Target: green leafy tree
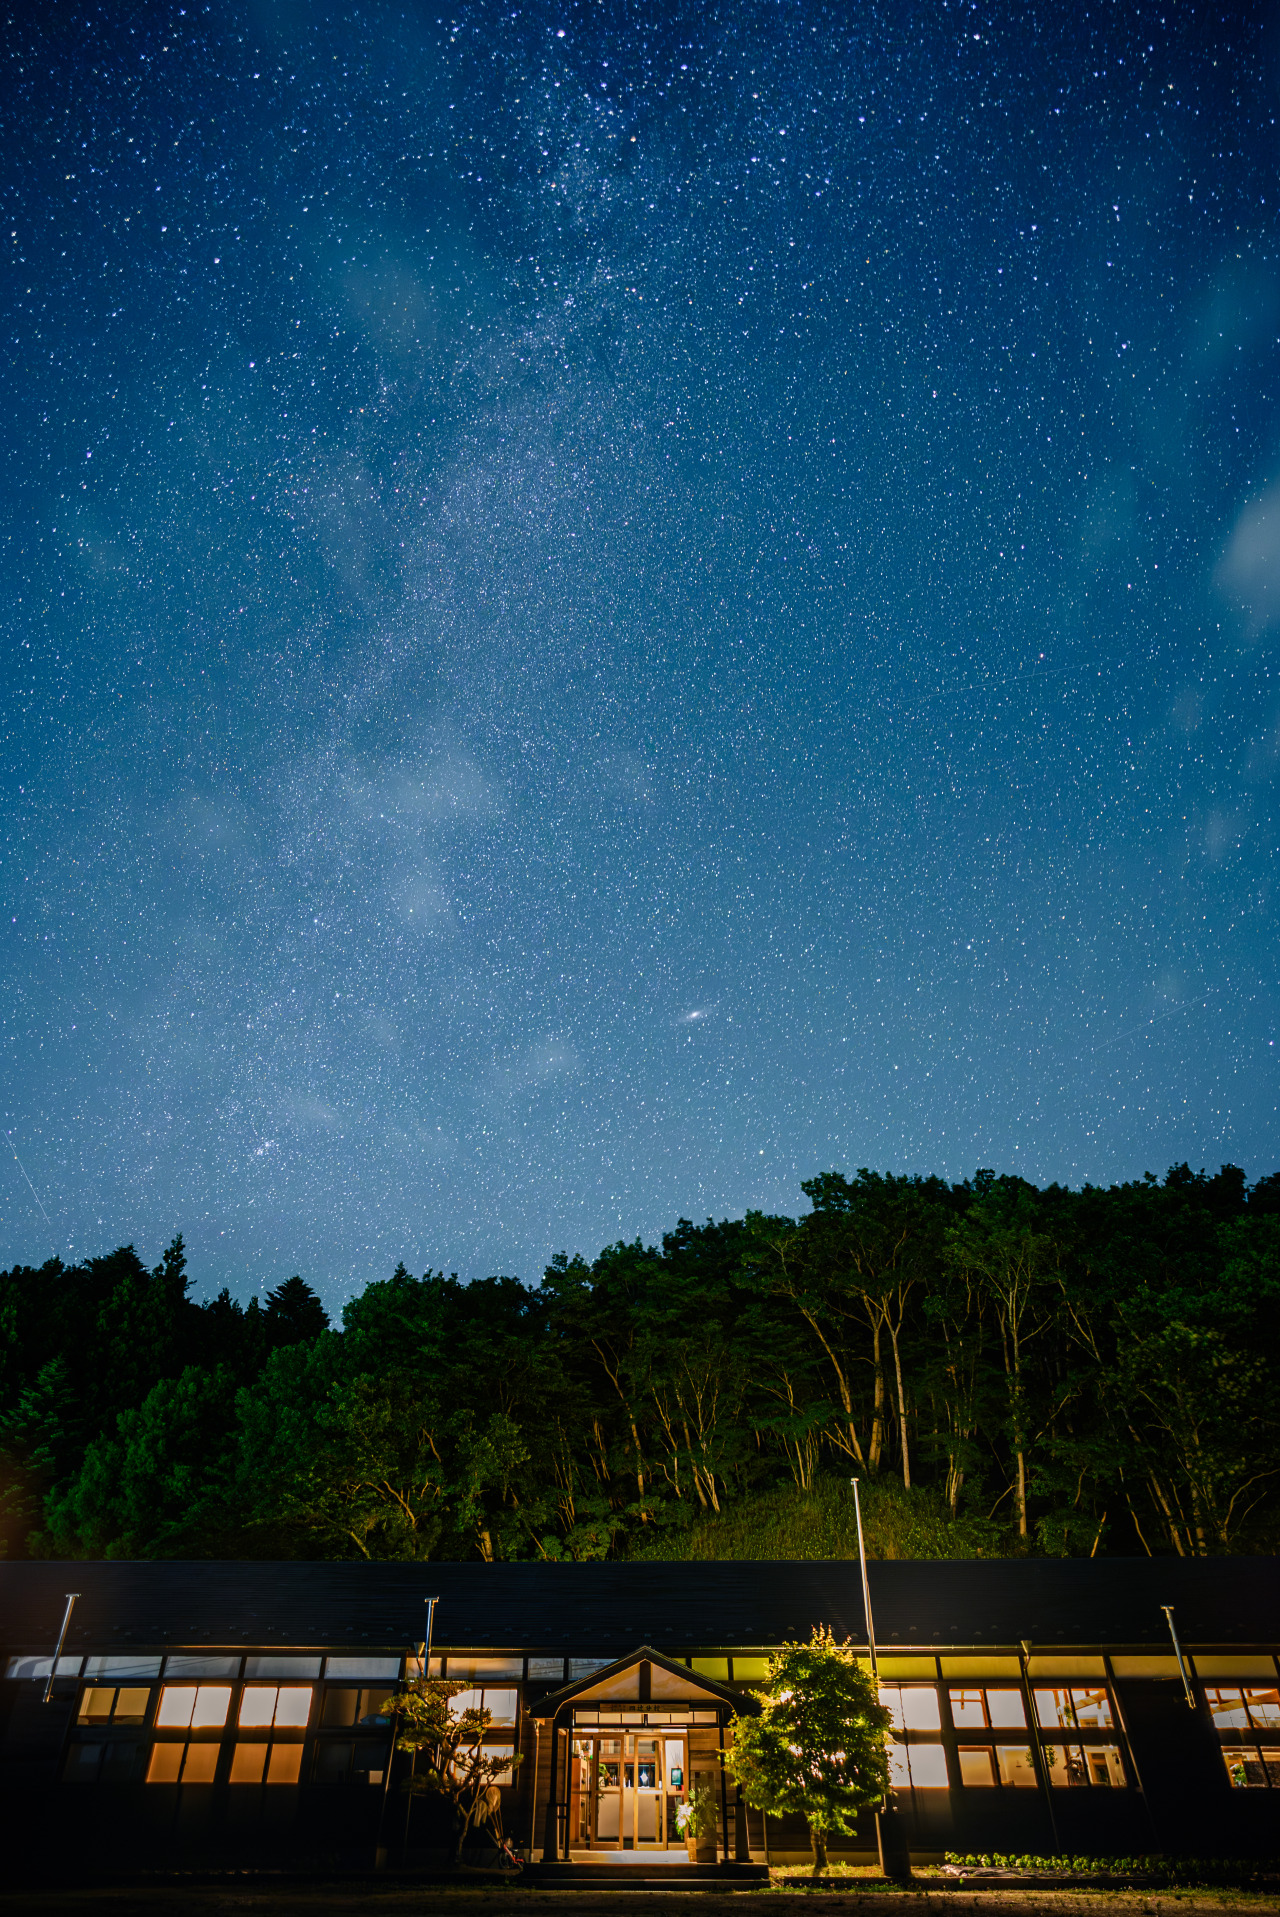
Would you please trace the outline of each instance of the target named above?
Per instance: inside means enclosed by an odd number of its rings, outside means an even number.
[[[827,1629],[817,1628],[807,1644],[786,1643],[771,1655],[761,1715],[738,1718],[726,1764],[750,1806],[766,1812],[800,1814],[807,1822],[816,1876],[826,1868],[829,1835],[851,1833],[859,1812],[882,1801],[890,1787],[886,1739],[891,1723],[869,1671]]]
[[[119,1414],[115,1433],[91,1441],[78,1472],[52,1493],[47,1504],[45,1530],[32,1543],[42,1554],[78,1557],[172,1558],[234,1555],[240,1529],[231,1494],[235,1457],[235,1382],[225,1370],[206,1372],[192,1365],[176,1379],[160,1379],[139,1406]]]
[[[472,1707],[454,1714],[449,1702],[468,1687],[435,1679],[415,1678],[404,1683],[388,1704],[396,1722],[395,1748],[411,1755],[412,1769],[405,1787],[412,1796],[436,1796],[445,1802],[451,1819],[451,1861],[457,1865],[468,1834],[484,1812],[486,1792],[522,1761],[519,1755],[485,1753],[484,1736],[493,1723],[490,1712]]]

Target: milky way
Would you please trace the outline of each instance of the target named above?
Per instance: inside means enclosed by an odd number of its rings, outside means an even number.
[[[396,1264],[537,1277],[547,1257],[750,1207],[796,1212],[800,1179],[825,1169],[1000,1170],[1079,1183],[1233,1159],[1258,1176],[1277,1164],[1275,807],[1280,766],[1280,299],[1275,58],[1253,13],[1165,6],[471,6],[265,5],[27,9],[6,29],[3,95],[4,778],[1,1224],[6,1261],[186,1239],[197,1289],[259,1290],[297,1269],[333,1303]]]

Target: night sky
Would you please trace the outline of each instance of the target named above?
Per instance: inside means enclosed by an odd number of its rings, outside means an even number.
[[[1256,1177],[1277,1167],[1280,525],[1280,50],[1266,10],[1200,5],[528,5],[44,5],[13,9],[1,43],[3,791],[0,1257],[33,1261],[186,1238],[196,1290],[260,1291],[299,1270],[333,1303],[396,1265],[537,1278],[548,1257],[746,1209],[803,1210],[799,1181],[822,1170],[1007,1171],[1077,1184],[1234,1160]]]

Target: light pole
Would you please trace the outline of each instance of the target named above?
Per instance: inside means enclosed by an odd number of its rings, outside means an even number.
[[[382,1868],[386,1860],[382,1840],[395,1753],[395,1713],[392,1712],[391,1737],[383,1779],[383,1788],[375,1840],[374,1868]],[[425,1599],[428,1610],[427,1627],[425,1641],[414,1643],[414,1656],[419,1665],[420,1676],[429,1673],[429,1665],[434,1613],[439,1598],[433,1596]],[[406,1838],[408,1827],[408,1811],[406,1817]]]
[[[890,1793],[886,1793],[880,1809],[875,1813],[878,1852],[882,1873],[891,1880],[905,1882],[911,1878],[910,1855],[902,1833],[900,1817]],[[879,1689],[878,1662],[861,1512],[858,1479],[852,1478],[851,1484],[853,1488],[866,1627],[873,1680]]]

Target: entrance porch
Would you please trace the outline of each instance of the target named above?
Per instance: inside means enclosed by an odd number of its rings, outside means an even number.
[[[725,1772],[726,1733],[735,1717],[760,1709],[753,1697],[695,1673],[645,1645],[627,1657],[542,1699],[531,1711],[537,1728],[530,1856],[549,1865],[602,1867],[650,1863],[665,1871],[669,1867],[748,1866],[752,1860],[745,1806]],[[695,1804],[701,1812],[702,1833],[687,1839],[680,1829],[680,1807]]]

